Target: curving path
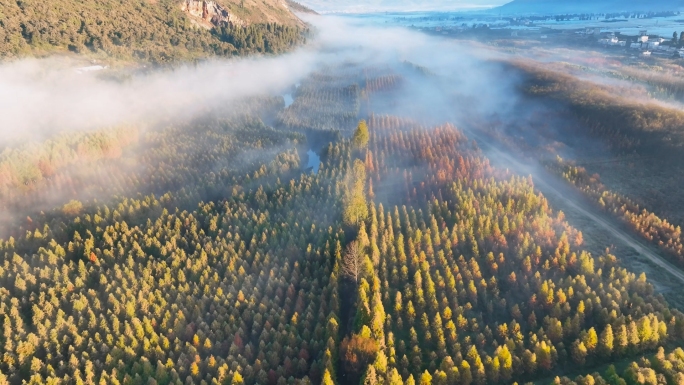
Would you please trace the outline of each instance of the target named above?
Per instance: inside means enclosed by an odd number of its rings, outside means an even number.
[[[632,234],[616,225],[602,215],[594,213],[595,207],[588,208],[587,202],[583,202],[576,195],[581,194],[571,186],[565,185],[565,181],[557,181],[560,183],[552,183],[556,177],[547,173],[541,166],[525,164],[493,144],[488,140],[472,130],[468,130],[468,135],[477,140],[478,144],[486,155],[492,155],[501,159],[512,169],[522,175],[532,175],[536,188],[546,195],[553,195],[563,200],[567,206],[571,208],[581,215],[590,220],[619,240],[636,251],[679,281],[684,284],[684,272],[680,269],[652,250],[650,246],[646,245]],[[552,184],[562,184],[556,187]]]

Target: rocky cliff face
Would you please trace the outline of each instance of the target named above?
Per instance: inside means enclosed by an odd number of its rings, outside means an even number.
[[[244,22],[231,13],[222,6],[214,1],[200,0],[184,0],[180,6],[183,11],[207,24],[210,24],[214,26],[219,26],[226,23],[236,25],[243,26]]]

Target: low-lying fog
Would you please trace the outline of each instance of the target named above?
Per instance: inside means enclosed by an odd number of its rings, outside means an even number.
[[[469,109],[500,111],[510,104],[511,86],[516,80],[501,76],[495,65],[485,65],[482,59],[492,54],[465,43],[432,37],[400,28],[377,27],[357,19],[320,16],[306,18],[315,28],[315,37],[305,46],[287,55],[237,59],[215,59],[200,64],[143,73],[133,73],[118,81],[104,75],[112,69],[90,72],[76,71],[80,66],[68,58],[28,59],[2,64],[0,70],[0,147],[13,139],[38,139],[68,130],[84,130],[128,123],[148,123],[160,119],[188,119],[210,108],[217,107],[229,109],[232,102],[247,96],[267,94],[289,96],[294,85],[311,73],[324,67],[349,62],[370,66],[397,67],[400,71],[403,60],[426,67],[449,80],[428,84],[423,76],[411,80],[404,99],[394,102],[398,110],[408,111],[404,106],[412,106],[410,110],[431,120],[444,120],[462,107],[449,104],[434,86],[439,83],[441,90],[449,89],[461,95]]]

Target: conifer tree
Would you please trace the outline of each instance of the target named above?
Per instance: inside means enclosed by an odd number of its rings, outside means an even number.
[[[609,358],[612,354],[614,347],[614,337],[612,329],[612,325],[608,324],[601,334],[599,341],[598,351],[601,356],[605,358]]]
[[[589,354],[593,353],[596,348],[598,344],[598,337],[596,332],[594,328],[592,326],[587,332],[584,339],[583,340],[584,345],[586,348]]]
[[[432,385],[432,377],[427,370],[421,374],[419,385]]]
[[[358,125],[353,135],[352,139],[354,146],[358,149],[366,148],[368,144],[370,137],[367,124],[365,120],[361,120]]]
[[[362,382],[363,385],[377,385],[378,383],[378,379],[376,371],[373,365],[369,365],[364,375]]]
[[[331,375],[328,369],[326,369],[324,373],[322,381],[322,385],[334,385]]]
[[[368,215],[368,208],[364,188],[365,190],[366,171],[363,163],[359,159],[355,160],[348,184],[347,192],[345,196],[344,221],[347,225],[356,226],[366,219]]]
[[[571,354],[573,360],[577,365],[584,366],[588,353],[586,348],[583,342],[576,340],[572,346],[572,350]]]

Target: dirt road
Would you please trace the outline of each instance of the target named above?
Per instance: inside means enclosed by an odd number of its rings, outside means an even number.
[[[521,175],[532,175],[535,187],[548,198],[554,198],[556,209],[560,209],[565,212],[572,210],[575,214],[583,217],[602,229],[624,245],[631,248],[638,254],[647,259],[654,265],[658,267],[680,283],[684,285],[684,272],[669,262],[655,251],[655,247],[649,245],[619,225],[617,218],[611,218],[594,207],[575,189],[566,182],[547,172],[541,165],[524,163],[502,150],[490,140],[475,132],[469,131],[468,135],[477,140],[479,146],[491,161],[501,167],[506,167]],[[651,276],[651,280],[658,278]],[[580,228],[583,232],[587,230]]]

